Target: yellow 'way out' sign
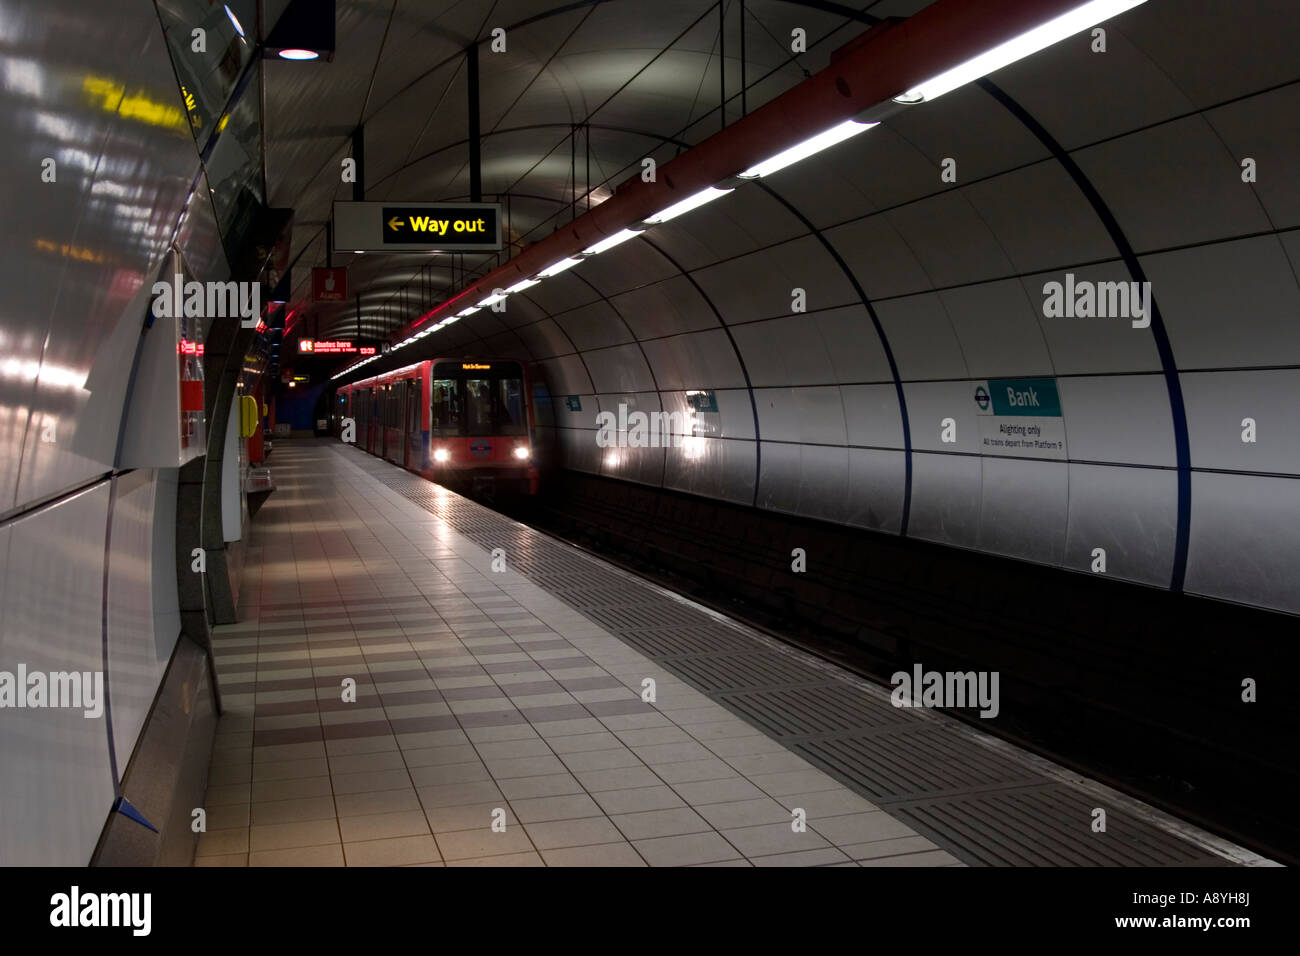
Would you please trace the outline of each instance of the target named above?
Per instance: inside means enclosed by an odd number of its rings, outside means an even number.
[[[499,204],[467,203],[461,204],[354,202],[335,202],[334,207],[334,250],[339,252],[370,251],[410,252],[497,251],[501,249],[501,208]]]

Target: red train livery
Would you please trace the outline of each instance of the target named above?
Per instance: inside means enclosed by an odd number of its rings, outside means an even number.
[[[434,358],[341,387],[335,398],[335,417],[342,431],[348,418],[354,422],[356,445],[366,451],[443,484],[471,483],[475,490],[512,490],[536,494],[540,475],[534,456],[534,416],[531,375],[526,363],[512,360]]]

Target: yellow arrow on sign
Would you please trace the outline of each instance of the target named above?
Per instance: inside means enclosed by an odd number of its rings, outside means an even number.
[[[387,222],[390,229],[396,231],[401,228],[402,220],[398,217],[394,217]]]

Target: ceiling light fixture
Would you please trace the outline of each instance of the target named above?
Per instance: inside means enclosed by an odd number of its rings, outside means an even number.
[[[910,89],[894,99],[899,103],[928,102],[954,89],[980,78],[1145,2],[1145,0],[1092,0],[1005,42]]]
[[[583,255],[596,255],[623,243],[640,235],[644,230],[625,228],[583,250]]]
[[[305,61],[317,59],[320,55],[316,51],[301,49],[283,49],[278,52],[278,56],[284,59],[298,61]]]
[[[846,140],[879,124],[872,122],[863,122],[853,119],[849,119],[783,151],[753,166],[738,174],[741,179],[755,179],[772,174],[816,153]]]
[[[475,304],[479,308],[488,307],[506,298],[504,290],[496,292]]]
[[[666,222],[703,205],[732,191],[734,188],[724,188],[708,187],[648,217],[644,222],[648,224],[657,224]]]
[[[540,280],[532,279],[526,279],[511,286],[504,290],[506,294],[511,294],[523,291],[533,286],[540,284]]]
[[[556,275],[580,263],[581,259],[569,257],[559,261],[538,273],[539,276],[544,278]]]

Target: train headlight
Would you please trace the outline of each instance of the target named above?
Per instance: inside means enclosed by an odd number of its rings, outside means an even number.
[[[435,449],[433,456],[435,461],[440,463],[444,463],[448,461],[450,457],[450,454],[448,450],[444,448]]]
[[[516,459],[525,460],[530,457],[530,451],[527,447],[521,446],[513,448],[513,454]]]

